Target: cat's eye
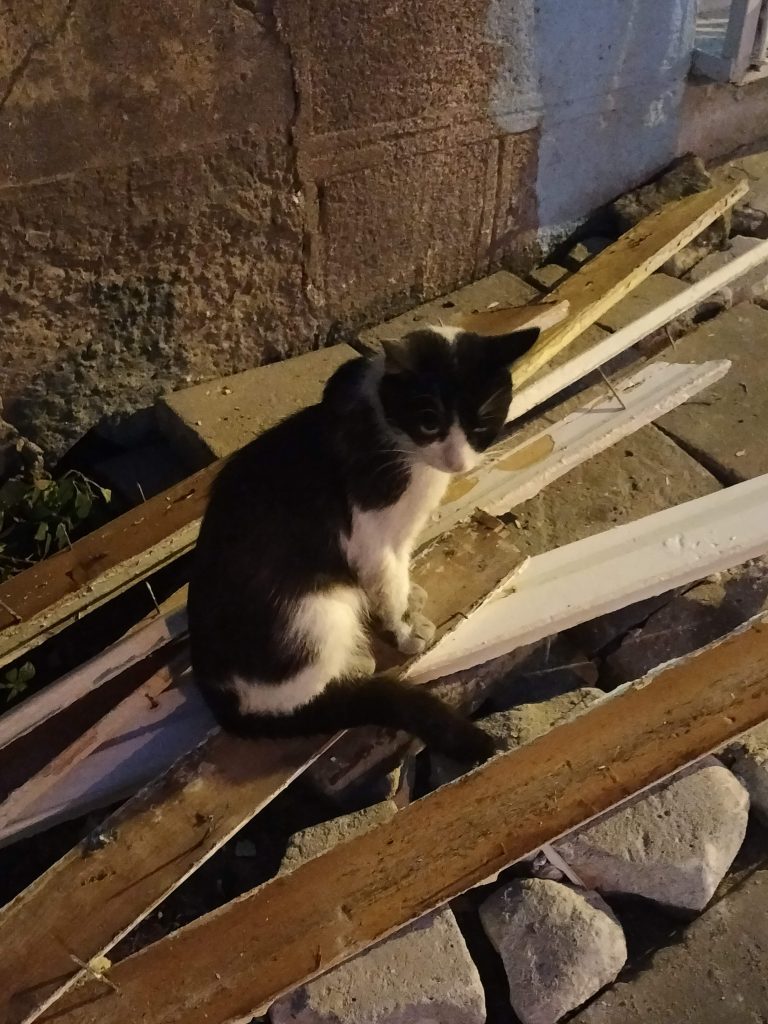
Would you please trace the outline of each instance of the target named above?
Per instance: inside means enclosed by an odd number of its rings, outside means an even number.
[[[419,432],[426,437],[431,437],[435,436],[440,432],[441,426],[440,422],[436,415],[430,415],[422,418],[419,424]]]

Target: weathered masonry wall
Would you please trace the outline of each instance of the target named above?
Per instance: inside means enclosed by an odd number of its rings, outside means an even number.
[[[62,452],[103,414],[149,404],[164,387],[245,368],[324,344],[339,324],[356,326],[396,312],[482,275],[498,265],[523,266],[598,205],[647,177],[676,154],[695,0],[443,0],[354,0],[172,0],[109,4],[93,0],[9,0],[0,17],[0,385],[6,416],[52,452]]]

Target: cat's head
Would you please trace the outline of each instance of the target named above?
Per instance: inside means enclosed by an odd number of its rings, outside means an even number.
[[[454,328],[432,327],[410,333],[400,343],[384,342],[384,366],[378,389],[384,417],[411,456],[445,472],[464,472],[476,464],[480,454],[498,439],[504,425],[512,396],[510,367],[532,347],[539,334],[537,327],[498,336],[484,336]]]

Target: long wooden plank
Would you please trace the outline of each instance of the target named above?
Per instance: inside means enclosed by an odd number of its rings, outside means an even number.
[[[193,547],[211,484],[222,464],[217,462],[74,544],[70,550],[60,552],[0,586],[0,666],[14,659],[104,602]],[[554,304],[569,302],[570,315],[563,324],[545,332],[528,355],[516,365],[514,377],[517,388],[632,289],[746,193],[746,182],[725,184],[674,203],[649,216],[565,282],[549,297]]]
[[[250,1019],[282,995],[349,958],[549,842],[718,747],[768,717],[768,623],[763,621],[643,681],[539,738],[401,810],[394,819],[307,862],[115,965],[109,972],[109,983],[92,979],[68,995],[42,1019],[60,1024],[222,1024]]]
[[[739,200],[748,192],[748,181],[730,179],[704,192],[695,194],[669,204],[645,218],[549,294],[552,301],[569,301],[570,313],[567,321],[551,330],[544,332],[532,349],[516,363],[513,372],[513,383],[517,389],[562,351],[585,330],[596,323],[602,315]]]
[[[135,583],[140,581],[188,551],[194,546],[211,484],[222,464],[217,462],[74,543],[71,548],[57,553],[0,585],[0,666],[18,657]]]
[[[514,393],[507,418],[508,423],[515,420],[562,391],[690,309],[768,259],[768,241],[764,241],[755,247],[644,315],[591,347],[584,352],[532,381]]]
[[[733,566],[768,551],[768,474],[533,557],[516,585],[515,592],[486,603],[439,644],[427,652],[410,674],[419,683],[483,663],[554,633]]]
[[[84,963],[109,949],[328,747],[331,741],[323,737],[295,743],[243,742],[217,733],[157,782],[129,801],[90,838],[51,868],[0,914],[0,1020],[5,1024],[32,1019],[82,974],[71,954]],[[428,611],[438,627],[438,637],[448,635],[460,620],[497,589],[521,560],[505,526],[488,518],[465,524],[427,549],[415,565],[415,577],[431,595]],[[76,935],[71,922],[79,921]]]

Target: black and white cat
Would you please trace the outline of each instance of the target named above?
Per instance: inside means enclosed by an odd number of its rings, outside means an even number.
[[[389,672],[375,675],[368,639],[369,622],[375,620],[407,655],[423,651],[435,630],[420,612],[425,594],[410,584],[409,561],[419,533],[443,496],[451,474],[467,471],[500,435],[511,399],[510,366],[531,347],[539,334],[537,328],[488,338],[440,326],[412,332],[402,343],[385,345],[385,355],[374,360],[357,359],[344,364],[327,383],[322,401],[291,416],[244,447],[227,462],[215,482],[200,533],[189,592],[189,618],[194,674],[221,726],[242,736],[318,735],[364,724],[402,729],[457,759],[477,763],[494,752],[491,738],[422,688],[408,685]]]

